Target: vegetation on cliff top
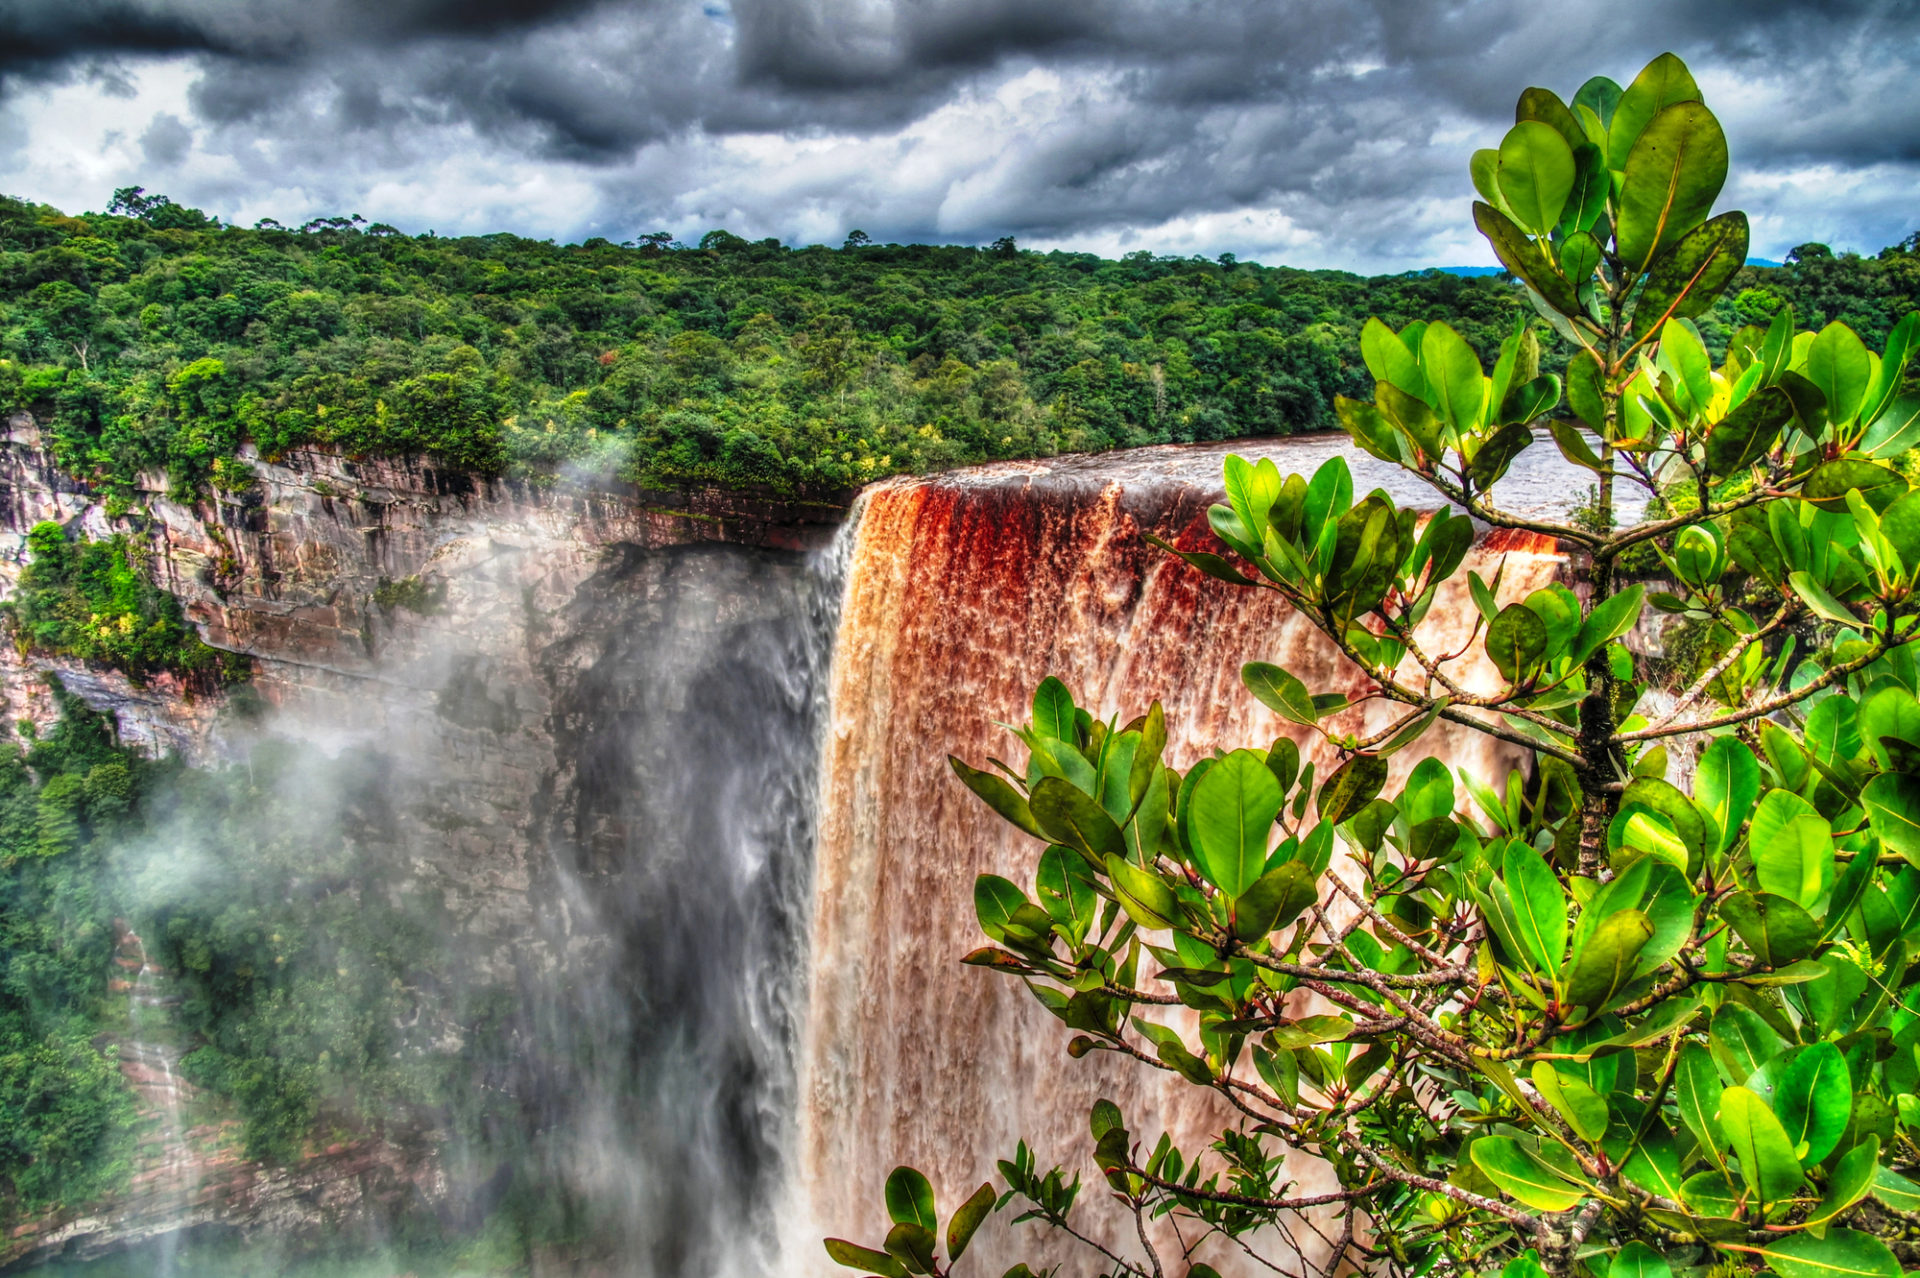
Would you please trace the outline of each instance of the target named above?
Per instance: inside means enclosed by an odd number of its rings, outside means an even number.
[[[162,671],[179,676],[189,688],[209,688],[246,679],[251,669],[249,658],[206,645],[186,620],[178,598],[155,585],[124,534],[102,541],[71,537],[59,523],[42,522],[28,533],[29,560],[12,595],[0,608],[12,625],[15,642],[23,649],[111,665],[139,683]]]
[[[887,474],[1003,457],[1330,428],[1335,394],[1361,395],[1372,384],[1359,351],[1362,320],[1446,320],[1488,361],[1527,303],[1511,281],[1427,273],[1377,278],[1136,253],[1115,262],[1075,253],[873,244],[795,249],[713,231],[698,246],[555,244],[503,234],[449,240],[331,217],[299,229],[222,227],[196,211],[128,189],[108,213],[71,217],[49,208],[0,198],[0,408],[30,408],[45,420],[60,464],[129,502],[139,474],[166,471],[177,489],[245,484],[232,455],[249,438],[267,455],[318,442],[359,454],[427,454],[467,472],[547,475],[569,466],[610,468],[640,482],[848,486]],[[1698,325],[1710,348],[1790,302],[1803,321],[1844,320],[1875,344],[1920,294],[1920,264],[1912,241],[1867,260],[1805,245],[1785,269],[1746,269]]]

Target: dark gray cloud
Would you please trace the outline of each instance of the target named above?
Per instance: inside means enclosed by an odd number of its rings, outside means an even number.
[[[1358,264],[1414,264],[1474,247],[1461,233],[1467,152],[1495,142],[1520,88],[1541,82],[1568,94],[1595,71],[1624,80],[1664,47],[1686,56],[1731,132],[1743,198],[1774,249],[1809,223],[1813,182],[1848,192],[1849,209],[1807,227],[1870,248],[1905,234],[1920,176],[1920,13],[1906,0],[1588,0],[1550,5],[1508,0],[369,0],[16,0],[0,9],[0,71],[17,118],[60,82],[104,93],[160,65],[191,70],[184,102],[155,102],[132,154],[154,166],[178,165],[189,196],[243,206],[408,198],[428,166],[446,183],[469,183],[468,213],[439,189],[425,214],[391,204],[363,211],[400,225],[524,208],[532,231],[565,235],[726,224],[746,234],[826,238],[855,223],[882,237],[979,240],[1003,234],[1100,244],[1230,249]]]

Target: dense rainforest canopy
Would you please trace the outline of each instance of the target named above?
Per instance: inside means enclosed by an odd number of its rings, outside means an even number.
[[[358,453],[425,453],[470,472],[549,475],[572,465],[614,471],[655,486],[692,482],[852,485],[884,475],[996,458],[1331,428],[1333,396],[1364,394],[1372,384],[1358,352],[1361,322],[1446,318],[1488,360],[1527,303],[1510,279],[1427,272],[1377,278],[1136,252],[1116,261],[1075,253],[858,243],[797,249],[712,231],[695,248],[664,243],[559,245],[505,234],[448,239],[331,217],[300,228],[234,228],[135,188],[118,193],[112,213],[70,217],[48,207],[0,198],[0,409],[30,406],[48,423],[61,464],[129,501],[136,476],[166,471],[177,490],[246,484],[232,455],[249,438],[267,455],[312,442]],[[1804,245],[1784,268],[1749,268],[1700,324],[1710,346],[1791,301],[1802,324],[1844,320],[1877,348],[1892,320],[1920,301],[1920,262],[1912,240],[1868,259]]]

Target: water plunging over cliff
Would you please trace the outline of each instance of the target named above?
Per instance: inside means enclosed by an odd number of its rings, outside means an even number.
[[[1193,1089],[1104,1054],[1070,1060],[1063,1031],[1014,981],[957,963],[980,943],[970,896],[976,875],[993,872],[1029,882],[1037,850],[953,781],[945,756],[1018,758],[1018,743],[995,723],[1023,721],[1033,686],[1048,673],[1063,678],[1083,706],[1129,719],[1158,697],[1167,712],[1170,762],[1182,769],[1213,746],[1264,745],[1284,731],[1306,746],[1308,734],[1265,711],[1239,684],[1240,664],[1259,658],[1290,668],[1315,690],[1353,691],[1359,674],[1270,592],[1226,587],[1145,543],[1146,531],[1195,549],[1210,544],[1204,509],[1216,498],[1222,449],[1154,449],[1050,464],[1006,465],[882,485],[870,493],[851,559],[834,661],[816,866],[800,1163],[819,1229],[865,1240],[884,1236],[880,1182],[901,1161],[927,1170],[943,1203],[957,1203],[1025,1138],[1041,1162],[1086,1160],[1085,1111],[1096,1096],[1111,1096],[1146,1139],[1163,1127],[1198,1150],[1219,1114]],[[1490,533],[1465,563],[1489,578],[1504,560],[1503,594],[1513,599],[1550,581],[1564,566],[1550,539]],[[1511,754],[1480,734],[1439,730],[1394,760],[1397,777],[1430,752],[1487,777],[1505,771]],[[1460,648],[1476,616],[1462,572],[1434,604],[1426,631],[1436,652]],[[1283,473],[1311,470],[1335,448],[1323,439],[1239,447],[1276,457]],[[982,1233],[981,1273],[1050,1250],[1035,1236],[996,1241]],[[1515,475],[1516,496],[1564,509],[1566,474],[1549,470]],[[1402,501],[1429,496],[1385,468],[1354,461],[1356,494],[1389,485]],[[1364,732],[1390,723],[1393,710],[1376,703],[1351,725]],[[1493,671],[1467,665],[1464,682],[1490,687]]]
[[[436,953],[414,992],[417,1039],[463,1071],[455,1094],[491,1107],[482,1129],[418,1131],[427,1158],[379,1163],[393,1211],[370,1214],[313,1156],[292,1175],[245,1169],[253,1197],[195,1198],[193,1222],[254,1239],[339,1235],[345,1218],[376,1243],[399,1211],[426,1211],[456,1241],[529,1197],[563,1206],[562,1240],[541,1253],[542,1271],[650,1277],[827,1274],[821,1233],[877,1239],[880,1182],[899,1161],[923,1166],[951,1206],[1024,1137],[1044,1162],[1080,1158],[1087,1102],[1109,1094],[1143,1133],[1163,1124],[1194,1145],[1217,1115],[1142,1071],[1065,1056],[1061,1028],[1008,980],[958,963],[977,944],[970,885],[982,871],[1028,878],[1035,853],[951,780],[946,753],[977,760],[1016,749],[994,722],[1021,720],[1034,683],[1051,672],[1101,714],[1165,703],[1176,766],[1215,744],[1265,744],[1283,728],[1239,686],[1242,661],[1276,660],[1320,689],[1352,677],[1271,593],[1225,588],[1147,545],[1144,531],[1202,546],[1224,454],[1274,455],[1283,472],[1310,471],[1337,450],[1353,462],[1356,493],[1382,484],[1405,502],[1427,504],[1429,492],[1325,437],[1004,464],[875,486],[830,551],[645,541],[646,522],[600,497],[573,513],[533,501],[349,504],[268,466],[256,555],[276,557],[273,581],[219,598],[219,633],[248,636],[272,710],[258,725],[202,724],[209,754],[242,760],[259,741],[288,741],[350,761],[353,782],[293,795],[293,811],[383,868],[382,897],[430,902]],[[1565,569],[1550,542],[1490,534],[1467,562],[1487,574],[1505,560],[1504,594],[1522,594]],[[1559,514],[1585,485],[1536,447],[1502,486],[1511,504]],[[432,581],[438,602],[417,614],[353,603],[353,588],[384,578]],[[1505,765],[1484,739],[1436,734],[1421,747],[1487,774]],[[1474,613],[1463,586],[1444,591],[1430,618],[1438,644],[1466,633]],[[994,1225],[977,1242],[979,1272],[1036,1241]],[[151,1212],[134,1231],[103,1215],[86,1246],[155,1235]],[[229,1210],[273,1192],[279,1215]],[[173,513],[168,545],[191,544],[192,526]],[[357,1145],[338,1156],[341,1169],[374,1166]]]

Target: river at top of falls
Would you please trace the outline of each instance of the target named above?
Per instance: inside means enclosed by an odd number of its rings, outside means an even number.
[[[1270,593],[1224,587],[1146,544],[1146,532],[1202,547],[1224,455],[1273,456],[1283,473],[1310,472],[1336,451],[1348,457],[1357,496],[1379,485],[1407,504],[1437,505],[1424,485],[1326,435],[995,464],[873,486],[832,548],[809,555],[734,547],[608,548],[585,570],[561,573],[539,539],[449,532],[448,606],[372,679],[291,697],[253,733],[371,757],[353,785],[312,800],[315,827],[340,829],[438,901],[443,957],[419,1011],[470,1074],[464,1085],[514,1116],[481,1139],[436,1130],[444,1194],[435,1228],[457,1238],[535,1192],[553,1191],[569,1213],[571,1240],[545,1253],[538,1272],[659,1278],[830,1273],[821,1235],[880,1240],[882,1180],[899,1161],[924,1167],[949,1210],[1025,1138],[1042,1162],[1083,1162],[1087,1104],[1111,1095],[1143,1135],[1164,1126],[1196,1150],[1223,1114],[1103,1055],[1069,1060],[1062,1031],[1014,982],[957,961],[978,944],[970,887],[983,871],[1029,881],[1038,847],[1016,837],[950,778],[945,755],[1014,757],[1001,723],[1021,721],[1034,683],[1056,673],[1096,715],[1167,707],[1171,762],[1289,732],[1239,686],[1244,660],[1276,660],[1320,690],[1355,686],[1354,673]],[[1585,500],[1591,481],[1543,442],[1520,456],[1498,495],[1529,516],[1561,516]],[[1490,535],[1468,560],[1515,598],[1566,571],[1550,539]],[[997,1218],[983,1233],[970,1272],[1058,1250]],[[1420,748],[1491,776],[1511,760],[1485,741],[1439,731]],[[1446,588],[1429,625],[1462,636],[1476,614],[1462,583]],[[279,1255],[269,1221],[241,1232],[241,1255]],[[409,1261],[419,1278],[481,1270]],[[335,820],[346,811],[391,814],[368,825]],[[362,1229],[376,1249],[392,1224]]]

